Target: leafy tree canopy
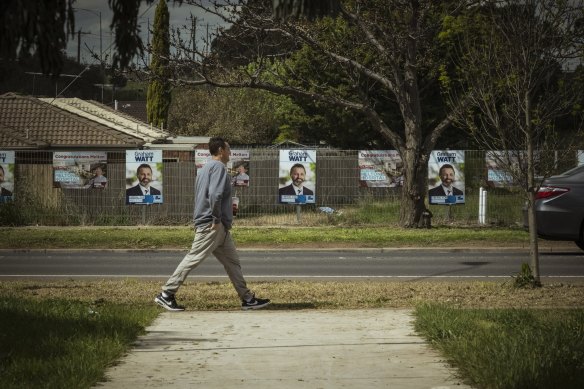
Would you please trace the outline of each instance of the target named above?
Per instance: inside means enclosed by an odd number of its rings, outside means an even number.
[[[176,135],[195,136],[206,136],[223,135],[230,139],[231,144],[270,144],[276,142],[277,137],[289,120],[302,120],[304,113],[287,98],[282,96],[275,96],[264,91],[244,89],[225,89],[202,86],[194,88],[178,88],[174,90],[169,117],[170,130]]]
[[[152,45],[152,60],[150,66],[152,78],[149,85],[147,103],[147,112],[148,122],[159,127],[168,127],[168,113],[171,100],[170,86],[168,66],[170,51],[169,14],[167,5],[165,0],[160,0],[157,6],[155,15]]]

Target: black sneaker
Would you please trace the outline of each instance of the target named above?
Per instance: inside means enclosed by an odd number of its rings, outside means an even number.
[[[253,296],[251,300],[249,302],[245,301],[242,301],[242,310],[256,309],[260,309],[270,304],[270,300],[268,299],[259,299],[254,296]]]
[[[154,300],[157,304],[170,311],[184,311],[186,307],[180,306],[178,305],[175,299],[174,295],[168,296],[170,297],[164,297],[161,293],[156,296]]]

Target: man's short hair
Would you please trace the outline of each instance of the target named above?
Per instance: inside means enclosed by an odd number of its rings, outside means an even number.
[[[224,138],[220,137],[211,137],[209,141],[208,145],[210,153],[214,156],[218,154],[220,148],[225,148],[226,146],[226,142]]]
[[[442,174],[443,169],[448,168],[454,171],[452,172],[455,172],[455,170],[453,166],[449,164],[445,164],[441,166],[439,170],[439,175],[443,175]]]
[[[302,168],[306,174],[306,170],[303,164],[299,163],[297,163],[293,165],[290,169],[290,175],[292,175],[292,171],[296,168]]]
[[[152,173],[152,169],[150,165],[145,163],[144,163],[140,165],[139,165],[136,171],[137,173],[138,175],[138,172],[141,170],[139,169],[145,168],[150,169]]]

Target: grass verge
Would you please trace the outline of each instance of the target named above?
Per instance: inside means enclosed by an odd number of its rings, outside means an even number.
[[[94,302],[90,304],[76,300],[56,299],[37,300],[0,296],[0,380],[3,388],[89,388],[103,378],[106,368],[127,351],[131,344],[144,329],[158,314],[157,307],[116,304],[109,302]]]
[[[547,310],[527,309],[457,309],[443,305],[425,304],[416,308],[415,328],[441,351],[458,370],[466,382],[478,388],[584,388],[584,309],[551,309]]]
[[[511,283],[481,282],[315,282],[281,281],[249,284],[254,291],[273,300],[272,310],[309,309],[399,308],[427,307],[417,309],[419,331],[424,332],[459,368],[465,378],[483,382],[483,377],[474,378],[473,374],[493,375],[504,372],[505,362],[493,363],[497,358],[520,359],[539,354],[546,345],[551,349],[544,354],[545,360],[529,359],[526,366],[541,366],[547,370],[556,368],[556,357],[564,365],[572,364],[571,370],[562,370],[574,380],[582,379],[582,351],[584,285],[555,284],[532,290],[512,288]],[[161,310],[151,302],[160,287],[159,281],[123,280],[3,281],[0,285],[0,380],[3,388],[63,388],[67,387],[88,388],[103,379],[106,368],[120,358],[136,338]],[[229,282],[190,283],[183,284],[178,299],[190,310],[237,310],[240,305]],[[563,378],[564,386],[546,386],[547,375],[538,376],[528,385],[515,386],[514,375],[500,377],[500,386],[483,385],[478,387],[567,387],[573,381]],[[494,356],[483,359],[478,370],[474,366],[488,347],[493,348],[503,340],[505,351],[496,351]],[[462,341],[462,349],[442,348],[441,344],[471,337],[469,341]],[[501,310],[484,310],[495,315],[482,319],[475,307],[497,307]],[[522,330],[545,314],[535,330]],[[506,312],[513,307],[508,316],[497,317],[496,312]],[[472,339],[481,330],[481,343]],[[566,310],[549,309],[562,306]],[[574,364],[580,368],[574,373]]]
[[[371,247],[455,247],[460,244],[466,247],[495,246],[528,247],[528,234],[521,229],[495,228],[456,228],[406,229],[395,227],[312,227],[265,228],[251,227],[235,227],[232,232],[239,248],[268,246],[281,248],[290,247]],[[19,228],[0,228],[0,249],[55,249],[60,248],[79,249],[188,249],[192,243],[193,230],[189,227],[23,227]]]

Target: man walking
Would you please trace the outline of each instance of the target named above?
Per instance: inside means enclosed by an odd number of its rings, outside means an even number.
[[[209,142],[209,148],[212,158],[197,174],[195,186],[195,208],[194,212],[195,236],[191,249],[186,255],[163,287],[162,292],[155,297],[154,301],[161,306],[170,311],[181,311],[186,309],[176,303],[175,294],[183,283],[191,270],[195,269],[202,261],[212,254],[221,262],[242,302],[242,310],[263,308],[269,304],[270,300],[257,298],[247,287],[241,269],[240,260],[230,233],[233,219],[231,191],[231,179],[225,167],[230,158],[231,152],[229,144],[222,137],[212,137]]]

